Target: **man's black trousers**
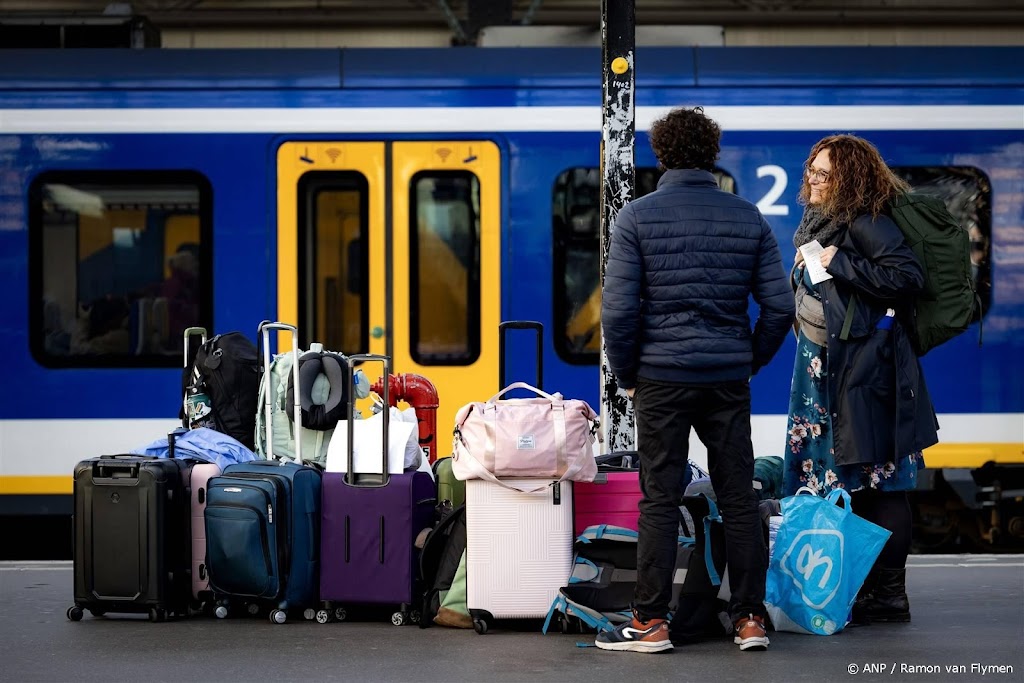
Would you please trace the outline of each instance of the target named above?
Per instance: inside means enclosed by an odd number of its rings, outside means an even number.
[[[634,605],[641,619],[665,618],[668,613],[677,551],[680,514],[678,507],[682,493],[689,481],[688,445],[691,426],[708,451],[709,473],[723,521],[727,548],[727,563],[731,595],[729,612],[733,622],[750,614],[765,616],[764,606],[767,554],[753,481],[753,455],[750,426],[750,388],[746,381],[705,387],[656,383],[640,379],[634,395],[643,498],[640,504],[638,571]]]

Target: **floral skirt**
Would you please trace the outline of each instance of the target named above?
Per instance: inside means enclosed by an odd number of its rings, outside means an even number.
[[[805,338],[802,331],[799,335],[797,356],[792,380],[785,455],[784,490],[790,496],[801,487],[808,487],[823,496],[836,488],[842,488],[850,492],[868,488],[884,491],[912,490],[916,487],[918,470],[924,467],[924,458],[920,451],[883,464],[835,465],[833,440],[826,382],[828,374],[826,349]]]

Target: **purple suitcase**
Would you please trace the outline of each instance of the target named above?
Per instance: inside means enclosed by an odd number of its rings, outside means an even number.
[[[417,602],[418,552],[414,545],[418,534],[432,524],[436,498],[436,487],[430,475],[421,471],[401,474],[369,474],[327,473],[323,474],[321,546],[320,598],[328,605],[317,613],[319,623],[346,618],[345,604],[373,604],[394,605],[399,609],[391,616],[394,625],[418,621],[419,614],[410,607]],[[384,376],[389,372],[389,359],[381,356],[359,355],[349,357],[351,382],[352,364],[359,361],[384,362]],[[352,431],[349,435],[348,470],[352,470]],[[388,420],[385,412],[383,443],[387,443]],[[386,454],[382,454],[383,473],[387,472]],[[386,382],[383,405],[389,406]],[[354,396],[354,388],[350,384],[348,396]]]

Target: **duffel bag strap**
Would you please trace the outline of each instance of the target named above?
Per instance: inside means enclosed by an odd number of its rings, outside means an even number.
[[[547,399],[553,403],[561,403],[563,399],[561,394],[552,395],[524,382],[516,382],[509,385],[490,398],[486,403],[490,405],[495,403],[499,400],[501,396],[510,391],[517,388],[524,389],[531,391],[539,396]]]
[[[507,489],[527,493],[534,493],[542,491],[553,484],[547,483],[535,488],[521,488],[507,484],[499,479],[473,456],[468,447],[463,443],[459,443],[453,455],[475,472],[476,477],[499,485]],[[488,431],[489,448],[493,451],[493,434],[489,426]],[[570,472],[566,472],[555,484],[565,480]]]

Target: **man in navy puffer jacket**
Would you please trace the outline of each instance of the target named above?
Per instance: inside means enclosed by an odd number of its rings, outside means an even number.
[[[651,126],[652,149],[666,171],[654,192],[630,203],[619,212],[611,239],[602,304],[602,328],[611,370],[635,404],[644,499],[640,505],[638,568],[633,619],[614,631],[598,634],[597,645],[603,649],[657,652],[673,648],[667,618],[676,556],[680,494],[689,481],[688,442],[691,426],[708,449],[709,470],[724,524],[731,593],[730,614],[740,649],[766,649],[764,597],[767,560],[753,483],[749,379],[778,351],[794,319],[793,297],[772,230],[754,204],[720,189],[711,173],[719,152],[721,129],[698,108],[674,110]],[[761,312],[752,332],[748,311],[751,295]]]

